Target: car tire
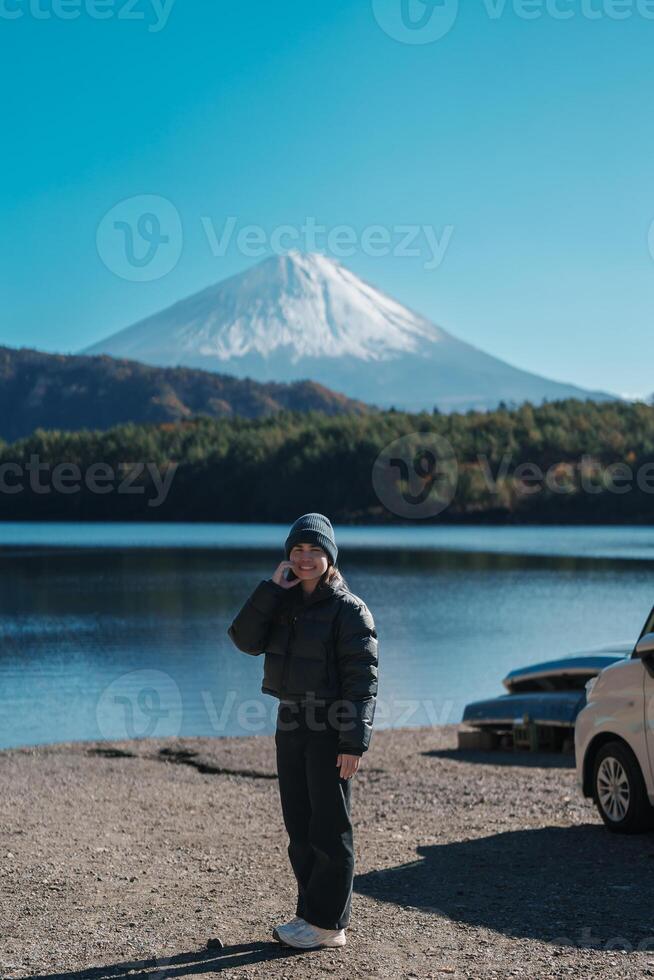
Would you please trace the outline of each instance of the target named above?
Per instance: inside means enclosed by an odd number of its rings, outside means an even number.
[[[627,745],[619,741],[612,741],[601,746],[595,758],[593,768],[593,798],[599,813],[604,823],[609,830],[616,833],[640,833],[654,828],[654,810],[649,802],[643,776],[636,757]]]

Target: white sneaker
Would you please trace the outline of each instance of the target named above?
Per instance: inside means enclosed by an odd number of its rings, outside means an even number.
[[[275,939],[280,942],[286,942],[286,937],[297,929],[297,928],[306,921],[297,915],[293,919],[288,922],[277,925],[273,927],[272,934]]]
[[[332,948],[345,946],[346,942],[345,929],[334,930],[324,929],[302,920],[292,928],[284,929],[279,934],[281,941],[288,945],[301,949],[314,949],[326,947]]]

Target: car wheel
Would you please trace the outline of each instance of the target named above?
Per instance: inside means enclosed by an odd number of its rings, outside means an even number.
[[[593,797],[601,818],[609,830],[619,833],[637,833],[651,829],[654,824],[654,811],[649,803],[645,785],[638,761],[628,746],[617,740],[604,745],[600,748],[594,761],[593,780]]]

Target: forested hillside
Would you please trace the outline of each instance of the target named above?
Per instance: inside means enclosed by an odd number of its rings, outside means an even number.
[[[369,415],[284,412],[263,419],[211,419],[202,417],[180,423],[117,426],[105,432],[65,432],[40,429],[24,440],[0,446],[0,518],[5,519],[116,519],[202,521],[288,521],[311,509],[326,513],[336,522],[394,522],[404,519],[377,497],[372,478],[372,465],[385,447],[409,433],[437,434],[451,445],[457,469],[456,491],[450,504],[429,521],[496,521],[649,522],[654,515],[654,407],[643,403],[598,403],[570,400],[534,407],[530,405],[484,413],[410,415],[392,410]],[[72,484],[76,471],[82,476],[78,491],[52,486],[49,491],[33,486],[35,466],[41,466],[40,480],[46,487],[61,463],[73,468],[61,471]],[[115,474],[103,492],[87,476],[101,462]],[[168,486],[155,505],[151,474],[156,467],[158,474],[168,473]],[[131,472],[133,485],[119,489],[118,472]]]
[[[52,354],[26,348],[16,349],[0,346],[0,437],[11,440],[26,436],[39,427],[74,431],[82,428],[105,429],[126,422],[161,422],[181,420],[200,414],[215,418],[239,416],[255,418],[273,414],[281,410],[320,410],[327,414],[367,412],[374,409],[309,380],[289,383],[262,383],[229,375],[180,367],[159,368],[128,360],[99,355],[87,356]]]

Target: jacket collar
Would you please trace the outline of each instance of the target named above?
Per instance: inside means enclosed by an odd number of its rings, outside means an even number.
[[[300,585],[293,588],[291,592],[300,593],[292,596],[292,601],[300,608],[305,608],[319,602],[327,599],[343,591],[343,586],[338,584],[323,582],[314,588],[313,592],[305,599],[301,594],[302,586]]]

